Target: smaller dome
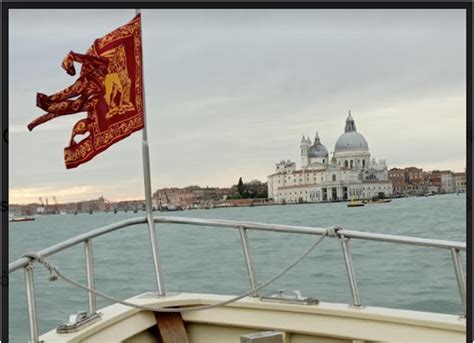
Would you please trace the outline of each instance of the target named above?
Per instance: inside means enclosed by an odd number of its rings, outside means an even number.
[[[324,145],[320,142],[320,139],[318,133],[316,133],[314,143],[310,148],[308,153],[308,157],[314,157],[319,158],[323,157],[327,158],[329,156],[328,151]]]

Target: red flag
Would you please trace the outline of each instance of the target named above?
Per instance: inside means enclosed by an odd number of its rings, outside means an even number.
[[[95,40],[93,44],[87,51],[85,55],[71,52],[63,59],[62,66],[69,75],[75,75],[74,61],[82,64],[79,77],[74,84],[52,95],[37,94],[37,106],[48,112],[33,121],[28,126],[29,130],[43,123],[59,116],[83,112],[87,112],[87,117],[78,121],[73,128],[69,146],[64,149],[65,164],[67,169],[75,167],[90,160],[113,144],[127,137],[132,133],[144,128],[143,105],[142,73],[141,17],[139,13],[134,19],[103,37]],[[76,135],[81,135],[90,134],[76,143]]]

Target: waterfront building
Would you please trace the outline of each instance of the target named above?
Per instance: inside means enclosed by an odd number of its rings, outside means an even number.
[[[165,205],[182,206],[193,206],[197,201],[197,197],[192,191],[185,188],[184,189],[176,188],[164,188],[156,191],[153,197],[156,208],[160,208],[160,207]]]
[[[210,187],[189,186],[189,187],[184,188],[184,190],[193,194],[196,196],[198,202],[207,201],[216,201],[225,199],[227,197],[229,190],[228,188]]]
[[[441,171],[441,192],[446,193],[451,193],[455,192],[455,182],[453,174],[451,171]]]
[[[424,182],[427,184],[428,188],[428,192],[440,193],[441,189],[441,172],[438,170],[432,170],[434,171],[429,171],[424,173]]]
[[[393,168],[388,171],[388,178],[392,181],[393,187],[393,193],[397,195],[418,195],[426,193],[428,187],[425,181],[424,176],[423,169],[414,167],[408,167],[406,168]]]
[[[155,207],[158,208],[165,205],[170,205],[185,208],[191,208],[203,204],[224,200],[227,196],[229,189],[225,188],[210,187],[202,188],[198,186],[190,186],[183,188],[165,188],[157,190],[153,195],[153,202]]]
[[[457,192],[463,193],[466,192],[466,183],[465,172],[458,172],[460,173],[455,173],[453,174],[454,178],[455,190]]]
[[[282,160],[275,165],[275,172],[268,176],[268,197],[279,203],[313,202],[347,200],[352,199],[369,199],[375,196],[392,196],[392,183],[388,177],[388,171],[385,159],[377,161],[371,157],[367,141],[364,136],[357,131],[354,119],[349,111],[344,131],[336,142],[334,151],[331,158],[326,147],[322,143],[318,132],[316,134],[313,143],[309,137],[303,136],[300,143],[301,169],[297,171],[295,162]]]

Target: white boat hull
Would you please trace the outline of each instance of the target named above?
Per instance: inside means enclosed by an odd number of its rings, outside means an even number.
[[[190,343],[215,343],[238,342],[241,335],[262,331],[274,330],[284,332],[285,343],[324,343],[347,342],[351,343],[372,342],[466,342],[466,319],[452,315],[372,307],[355,308],[345,304],[329,303],[320,303],[316,305],[264,302],[257,298],[248,297],[230,305],[208,310],[181,313]],[[157,342],[157,325],[154,313],[116,304],[100,309],[101,319],[93,324],[75,333],[57,334],[55,330],[48,332],[39,338],[45,343],[62,342],[85,342],[89,343],[108,342],[140,343]],[[188,294],[184,293],[160,298],[147,293],[127,300],[142,305],[162,307],[191,306],[216,303],[231,298],[229,296],[202,294]]]

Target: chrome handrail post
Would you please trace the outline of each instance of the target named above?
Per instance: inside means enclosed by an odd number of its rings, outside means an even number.
[[[161,296],[165,296],[165,291],[162,276],[161,264],[159,257],[155,226],[153,214],[151,180],[149,148],[147,133],[147,119],[145,89],[145,73],[142,73],[142,85],[143,113],[142,145],[142,156],[144,179],[145,202],[146,208],[146,213],[149,235],[151,246],[153,262],[155,274],[157,295]],[[144,66],[143,55],[141,55],[142,70],[144,70]],[[141,34],[140,37],[140,43],[143,50],[143,42]],[[140,9],[135,9],[136,15],[141,13]]]
[[[39,343],[38,336],[38,329],[37,320],[36,303],[35,292],[34,279],[33,268],[31,262],[26,266],[24,267],[25,275],[26,290],[28,311],[29,322],[30,334],[31,343]]]
[[[464,316],[466,313],[466,290],[465,279],[461,260],[459,252],[459,250],[454,248],[451,248],[451,254],[457,282],[461,299],[461,303],[462,301]]]
[[[349,238],[342,235],[339,239],[341,243],[345,264],[348,276],[349,283],[351,290],[353,301],[353,306],[357,307],[361,306],[358,288],[356,278],[353,262],[349,247]]]
[[[248,240],[247,231],[242,225],[240,228],[239,226],[239,232],[243,250],[248,272],[250,283],[252,289],[256,288],[257,286],[255,271],[252,257]],[[254,291],[253,296],[257,297],[259,293],[255,292]]]
[[[84,243],[85,257],[86,263],[87,285],[89,289],[94,289],[94,277],[93,256],[92,243],[92,239],[88,238],[90,239],[85,240]],[[96,299],[96,294],[92,292],[88,292],[89,314],[94,314],[97,312]]]
[[[456,249],[456,254],[458,262],[460,272],[461,280],[463,285],[466,285],[465,274],[463,268],[463,266],[461,258],[461,251],[460,251]]]
[[[162,277],[162,273],[161,262],[159,257],[157,237],[156,236],[155,224],[152,211],[152,204],[151,199],[147,199],[146,203],[147,209],[147,217],[148,231],[150,240],[152,255],[154,269],[155,273],[156,289],[158,296],[165,296],[165,290],[163,281]]]

